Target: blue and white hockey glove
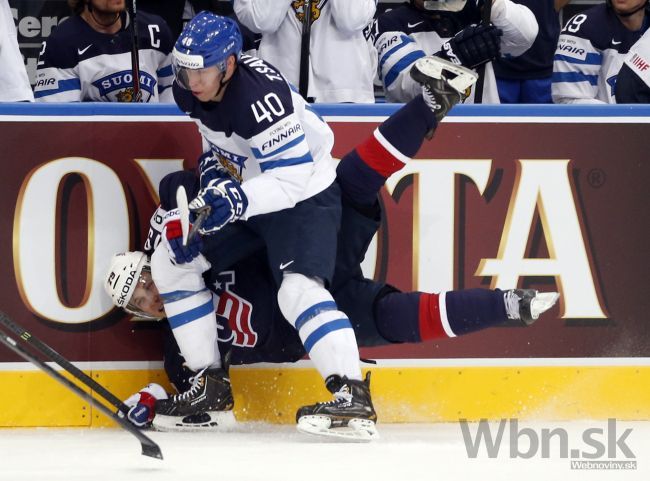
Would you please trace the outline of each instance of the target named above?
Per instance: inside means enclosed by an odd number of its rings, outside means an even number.
[[[137,393],[129,397],[124,403],[130,408],[127,414],[127,419],[133,424],[138,427],[143,427],[148,425],[153,419],[155,415],[155,401],[161,399],[167,399],[167,394],[162,386],[153,383],[146,386]]]
[[[228,172],[214,156],[211,151],[202,155],[199,159],[198,168],[199,166],[200,180],[200,189],[206,188],[211,181],[221,179],[230,179],[231,177]]]
[[[168,250],[170,256],[176,264],[182,264],[190,262],[199,255],[202,247],[202,241],[200,236],[196,235],[191,239],[187,241],[187,245],[183,245],[183,232],[178,209],[174,209],[166,213],[163,223],[163,233],[162,238],[164,243]]]
[[[200,191],[197,197],[190,202],[189,206],[190,210],[197,214],[209,207],[209,213],[199,230],[200,234],[208,234],[216,232],[221,229],[226,225],[239,219],[243,216],[248,206],[248,199],[241,186],[238,182],[228,179],[216,179],[209,182],[207,186]]]
[[[462,66],[470,68],[475,68],[483,64],[491,61],[500,56],[500,38],[503,32],[498,28],[491,24],[489,25],[470,25],[459,32],[452,38],[442,44],[440,51],[435,54],[440,57]]]

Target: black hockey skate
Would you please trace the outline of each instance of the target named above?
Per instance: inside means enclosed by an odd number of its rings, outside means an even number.
[[[379,437],[375,425],[377,418],[372,402],[370,392],[370,373],[368,372],[364,381],[350,380],[346,377],[330,376],[326,379],[326,385],[329,391],[333,393],[335,400],[302,407],[297,412],[296,417],[298,430],[304,433],[341,438],[352,441],[361,441],[366,442]]]
[[[422,91],[425,102],[434,113],[439,123],[452,107],[457,103],[464,101],[470,93],[471,86],[476,83],[478,76],[474,71],[435,56],[422,57],[415,62],[410,71],[410,76],[417,82],[422,85]]]
[[[230,382],[225,370],[218,368],[212,368],[201,371],[191,379],[193,387],[182,393],[174,395],[167,399],[156,401],[155,408],[156,414],[152,423],[153,428],[163,431],[188,430],[201,430],[231,427],[236,423],[232,412],[234,404]]]
[[[533,289],[513,289],[504,292],[504,301],[508,318],[521,320],[526,326],[530,326],[538,319],[541,314],[549,309],[556,303],[559,298],[559,293],[553,292],[541,293]]]

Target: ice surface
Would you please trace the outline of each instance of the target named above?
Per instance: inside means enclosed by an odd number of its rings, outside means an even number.
[[[161,461],[140,455],[140,443],[129,434],[117,429],[0,429],[0,481],[72,481],[166,481],[229,480],[271,481],[364,480],[376,481],[449,480],[537,480],[552,481],[577,480],[650,480],[650,422],[618,422],[616,429],[618,438],[629,428],[633,429],[624,441],[636,458],[637,469],[613,472],[606,470],[575,471],[570,468],[571,460],[559,457],[559,442],[552,440],[550,458],[543,458],[540,451],[530,459],[510,459],[508,427],[497,459],[490,459],[482,446],[477,459],[469,459],[459,424],[378,425],[382,439],[369,444],[355,444],[326,441],[298,433],[293,426],[246,423],[226,433],[148,433],[160,445],[165,459]],[[607,423],[602,421],[520,423],[519,428],[530,428],[540,434],[542,429],[563,428],[568,434],[569,446],[594,451],[583,443],[582,433],[588,428],[607,429]],[[529,446],[525,437],[520,437],[519,452],[525,452]],[[628,461],[618,449],[616,460]],[[477,424],[469,424],[470,432],[476,434]],[[496,435],[497,425],[492,423],[492,433]],[[607,460],[606,454],[598,461]]]

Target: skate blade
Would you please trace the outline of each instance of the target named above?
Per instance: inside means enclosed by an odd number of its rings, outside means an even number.
[[[311,416],[304,416],[299,419],[297,426],[297,430],[302,433],[318,436],[327,437],[349,442],[369,442],[379,438],[379,434],[373,421],[357,418],[349,420],[348,427],[330,428],[331,422],[330,418],[326,416],[315,415]]]
[[[417,60],[415,66],[421,75],[431,77],[438,79],[446,79],[446,82],[460,94],[463,95],[467,89],[476,83],[478,79],[478,74],[467,68],[453,63],[436,56],[428,56]],[[451,73],[454,78],[447,78],[446,73]]]
[[[212,411],[186,416],[168,416],[156,414],[152,422],[152,428],[158,431],[168,432],[181,431],[185,432],[210,431],[227,431],[237,426],[236,420],[232,411]]]
[[[556,303],[560,296],[560,294],[555,292],[547,292],[545,293],[538,293],[535,297],[531,302],[531,315],[534,320],[538,319],[540,315],[550,309]]]

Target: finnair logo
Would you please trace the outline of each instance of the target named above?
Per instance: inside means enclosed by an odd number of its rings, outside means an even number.
[[[521,427],[518,419],[501,419],[497,425],[484,419],[479,422],[475,434],[466,419],[461,419],[459,423],[468,457],[474,459],[478,457],[483,445],[488,458],[495,459],[499,456],[505,432],[509,434],[509,457],[525,459],[536,457],[547,459],[554,457],[571,460],[571,469],[636,469],[636,456],[627,444],[633,429],[629,428],[621,431],[618,427],[616,419],[608,419],[606,428],[592,427],[582,430],[581,441],[578,445],[570,440],[570,435],[580,434],[561,427],[534,429],[530,427]]]

